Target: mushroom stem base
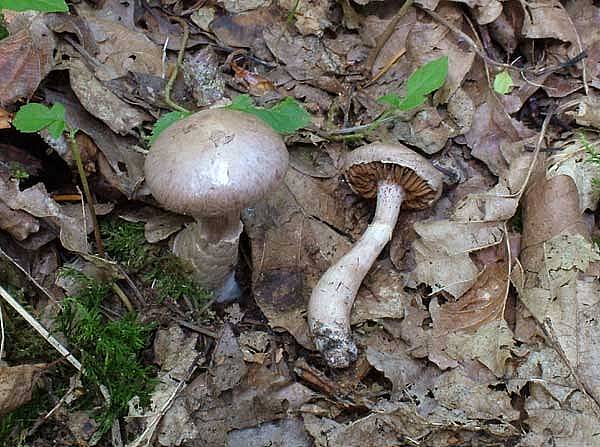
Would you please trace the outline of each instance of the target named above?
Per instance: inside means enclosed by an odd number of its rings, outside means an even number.
[[[404,189],[399,185],[383,181],[378,184],[377,206],[374,219],[365,232],[349,251],[325,272],[311,294],[308,311],[308,323],[317,348],[331,367],[338,368],[346,367],[357,358],[357,349],[351,337],[350,314],[359,288],[364,278],[385,246],[391,239],[405,194]]]
[[[196,222],[189,225],[176,236],[174,240],[172,250],[175,255],[189,262],[194,270],[194,277],[199,284],[213,291],[220,291],[234,270],[237,263],[239,240],[243,227],[238,217],[237,223],[230,230],[223,232],[225,236],[221,239],[215,240],[213,236],[202,231],[203,226]]]

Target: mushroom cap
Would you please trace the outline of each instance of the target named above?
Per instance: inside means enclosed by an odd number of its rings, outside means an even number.
[[[433,167],[428,159],[399,143],[394,144],[372,143],[358,148],[346,154],[344,165],[345,176],[350,186],[354,192],[366,198],[375,198],[377,194],[377,186],[380,181],[385,180],[400,184],[405,190],[406,196],[403,202],[403,207],[411,209],[423,209],[432,205],[441,195],[443,184],[443,175]]]
[[[149,188],[156,200],[168,209],[178,213],[201,217],[216,217],[239,211],[259,200],[275,188],[284,177],[288,164],[288,152],[281,136],[259,119],[247,113],[225,109],[212,109],[198,112],[173,124],[161,133],[153,144],[145,162],[145,177]]]

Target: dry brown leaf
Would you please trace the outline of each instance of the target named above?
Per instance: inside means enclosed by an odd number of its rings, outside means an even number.
[[[37,232],[40,227],[39,221],[35,218],[26,212],[12,210],[0,199],[0,229],[4,230],[17,240],[21,241],[24,240],[32,234]]]
[[[240,430],[234,430],[228,433],[227,442],[227,447],[262,447],[266,446],[273,447],[311,447],[314,445],[305,429],[302,419],[297,417],[290,417],[278,421],[265,423],[253,428],[249,428]]]
[[[545,347],[538,351],[531,352],[525,363],[519,366],[514,375],[508,382],[508,389],[512,392],[517,392],[527,386],[528,392],[524,407],[527,417],[525,421],[532,431],[520,441],[519,447],[536,447],[540,445],[554,445],[560,447],[583,446],[597,446],[597,434],[600,429],[600,421],[596,415],[595,403],[578,390],[569,369],[553,348]]]
[[[524,17],[523,26],[521,32],[524,37],[533,39],[552,38],[567,42],[575,43],[576,39],[574,29],[571,21],[564,7],[558,2],[554,0],[542,0],[534,2],[520,2],[524,10]]]
[[[130,72],[145,73],[161,76],[163,71],[162,56],[162,50],[160,46],[154,43],[141,32],[114,22],[87,17],[88,25],[96,41],[98,48],[97,60],[101,62],[100,66],[95,66],[95,75],[101,82],[125,76]]]
[[[303,35],[311,35],[322,36],[325,29],[333,25],[327,17],[333,5],[331,0],[278,0],[279,6],[293,17],[293,22],[296,29]]]
[[[461,368],[457,368],[443,374],[437,379],[433,392],[436,399],[442,405],[447,408],[459,411],[471,419],[500,419],[506,421],[516,421],[519,417],[519,411],[512,407],[510,397],[506,391],[499,391],[490,389],[490,383],[481,382],[469,376],[469,373]]]
[[[78,206],[80,214],[76,217],[68,215],[66,205],[62,207],[50,198],[43,184],[39,183],[22,191],[19,190],[18,183],[10,180],[8,172],[2,170],[0,165],[0,199],[12,210],[21,210],[39,218],[44,218],[59,228],[60,239],[63,246],[69,250],[82,253],[87,253],[88,249],[86,228],[80,206]],[[91,225],[88,225],[87,230],[92,231]]]
[[[140,126],[143,121],[149,121],[153,118],[146,113],[122,100],[102,84],[86,66],[82,61],[71,58],[69,72],[70,85],[84,108],[91,114],[101,120],[111,128],[116,134],[126,135],[131,133],[133,128]]]
[[[227,399],[217,398],[212,395],[210,380],[207,374],[201,374],[191,382],[174,402],[170,409],[161,421],[157,433],[158,445],[167,446],[180,445],[186,440],[208,446],[221,446],[226,445],[228,433],[232,430],[254,427],[265,422],[285,418],[290,413],[296,412],[315,395],[311,390],[292,380],[284,362],[273,363],[266,365],[254,364],[248,365],[248,371],[241,383],[232,390]]]
[[[272,27],[277,17],[277,12],[272,8],[260,8],[249,12],[232,15],[225,15],[217,16],[210,24],[210,29],[222,44],[236,48],[250,48],[255,56],[265,59],[271,60],[272,56],[266,45],[266,39],[263,38],[263,33]]]
[[[538,322],[549,325],[554,339],[582,380],[596,397],[600,399],[599,384],[594,366],[600,357],[600,348],[596,341],[600,335],[600,331],[596,322],[600,319],[598,308],[600,284],[597,278],[586,273],[590,265],[600,259],[597,247],[590,239],[589,231],[581,213],[577,188],[570,176],[558,175],[548,179],[541,175],[528,191],[524,202],[523,222],[524,226],[521,258],[522,270],[516,270],[513,280],[518,290],[520,298]]]
[[[54,65],[53,54],[55,47],[55,42],[52,32],[46,27],[42,16],[38,16],[25,28],[8,36],[0,41],[0,78],[2,82],[0,86],[0,107],[11,104],[22,98],[30,99],[40,83],[52,69]]]
[[[507,170],[509,162],[504,157],[502,151],[502,146],[517,142],[533,135],[533,132],[509,116],[499,105],[495,99],[492,97],[487,101],[478,106],[475,112],[471,128],[465,135],[467,143],[471,149],[471,152],[474,157],[484,162],[494,174],[499,175],[503,173]]]
[[[1,108],[0,109],[0,129],[6,129],[11,127],[12,114],[5,110]]]
[[[455,302],[449,302],[439,306],[431,306],[430,309],[434,330],[447,334],[467,330],[474,331],[486,323],[496,320],[501,319],[508,286],[508,272],[506,263],[502,262],[486,266],[471,288]]]
[[[244,361],[244,356],[242,352],[237,338],[234,333],[230,324],[225,324],[221,332],[214,351],[212,357],[211,365],[208,373],[210,386],[213,393],[217,396],[224,391],[229,390],[239,384],[248,370]]]
[[[41,375],[47,365],[45,364],[28,364],[9,367],[0,366],[0,415],[8,413],[16,409],[31,400],[32,394]]]
[[[397,392],[405,389],[411,384],[422,381],[424,370],[426,366],[425,362],[415,360],[408,352],[408,347],[403,341],[394,339],[385,333],[381,331],[370,336],[367,342],[367,349],[366,351],[367,359],[374,368],[382,372],[392,383],[392,389]]]

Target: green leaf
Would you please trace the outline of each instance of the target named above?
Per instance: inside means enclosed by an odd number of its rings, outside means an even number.
[[[6,9],[16,11],[24,11],[31,10],[45,12],[68,12],[69,10],[65,0],[0,0],[0,9]]]
[[[378,98],[377,101],[378,103],[387,105],[393,108],[400,108],[400,106],[402,102],[402,98],[395,93],[392,92]]]
[[[62,134],[66,125],[65,118],[65,109],[63,105],[59,103],[55,104],[50,108],[38,103],[30,103],[20,108],[13,120],[13,126],[18,130],[24,133],[33,133],[47,128],[52,137],[57,138]]]
[[[493,87],[496,92],[500,94],[505,95],[509,93],[514,85],[510,74],[506,69],[496,75],[494,80]]]
[[[258,117],[273,128],[277,132],[283,134],[292,133],[309,124],[311,120],[311,116],[295,99],[288,97],[269,109],[258,107],[254,105],[249,95],[238,95],[227,108],[248,113]]]
[[[439,89],[445,82],[448,72],[448,56],[444,56],[431,61],[418,68],[409,78],[406,85],[406,97],[414,97],[425,96]]]
[[[416,108],[424,103],[427,97],[420,95],[413,95],[411,96],[407,96],[398,107],[400,110],[405,111],[411,110]]]
[[[160,117],[160,119],[156,121],[153,127],[149,143],[153,145],[157,138],[163,131],[176,122],[192,114],[190,112],[172,111]]]

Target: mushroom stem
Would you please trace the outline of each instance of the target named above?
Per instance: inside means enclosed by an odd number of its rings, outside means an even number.
[[[237,263],[239,240],[243,227],[239,217],[239,213],[213,218],[196,218],[196,222],[189,225],[176,236],[174,240],[172,250],[175,255],[188,261],[193,268],[195,279],[206,288],[215,291],[215,297],[218,302],[224,302],[237,298],[240,292],[233,275]]]
[[[404,187],[390,182],[380,181],[377,188],[377,202],[375,216],[368,228],[348,252],[325,272],[312,292],[308,309],[308,323],[318,349],[331,367],[338,368],[346,367],[357,358],[357,348],[351,337],[350,316],[354,301],[361,283],[380,253],[391,238],[405,194]]]

